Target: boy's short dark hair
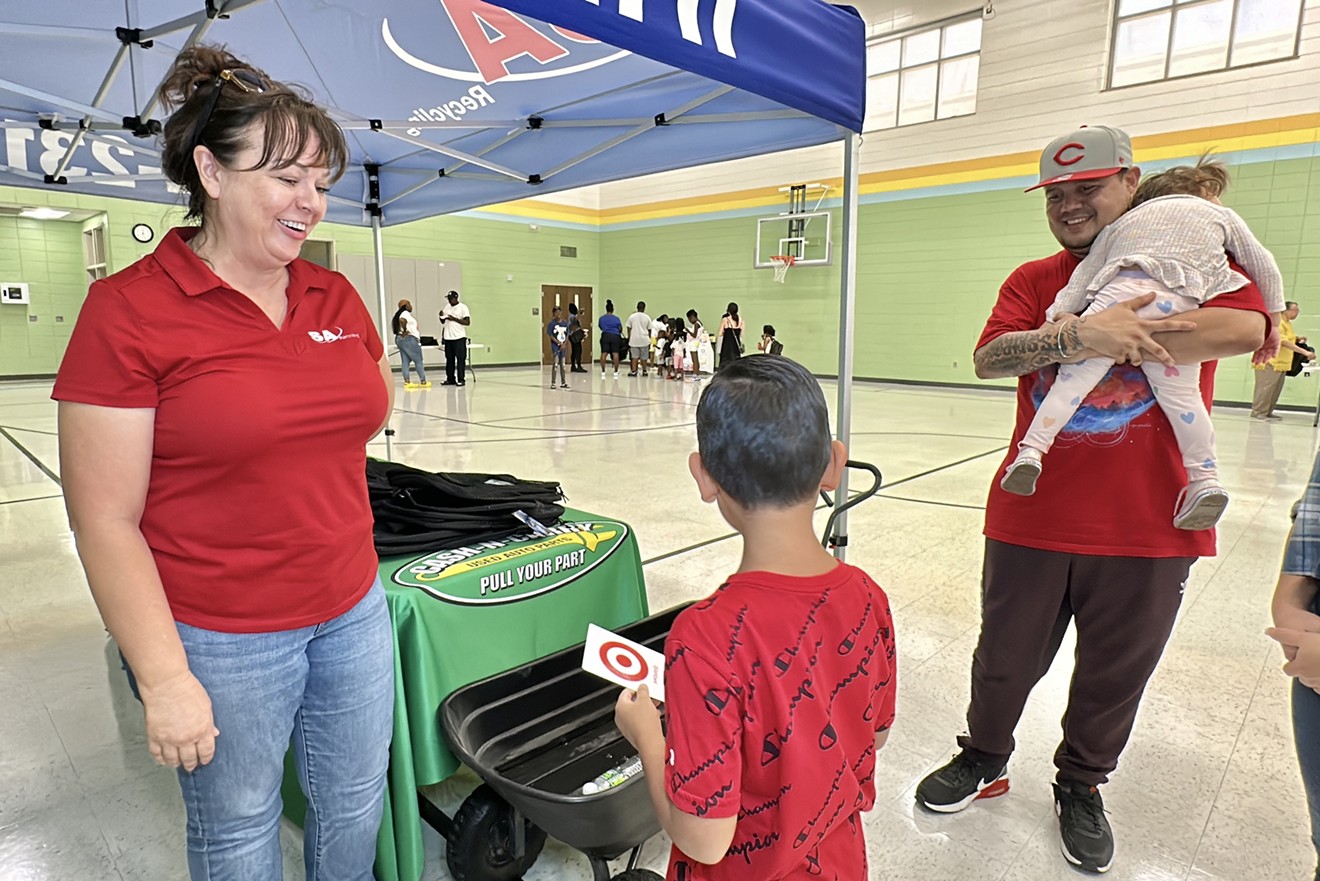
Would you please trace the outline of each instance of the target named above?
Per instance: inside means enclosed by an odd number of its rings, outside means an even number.
[[[830,460],[832,439],[827,406],[819,384],[803,366],[786,358],[745,357],[719,369],[701,396],[696,415],[699,451],[706,470],[729,496],[747,509],[795,505],[815,496]]]
[[[772,337],[775,336],[776,331],[773,325],[768,324],[763,326],[763,335]]]

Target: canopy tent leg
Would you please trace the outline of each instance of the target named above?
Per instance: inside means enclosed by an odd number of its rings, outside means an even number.
[[[390,338],[388,322],[388,314],[385,286],[385,277],[381,217],[379,213],[372,213],[371,222],[377,296],[378,328],[388,361],[389,342]],[[393,461],[392,452],[392,411],[388,416],[383,432],[386,446],[386,461]]]
[[[853,326],[855,313],[858,192],[858,177],[860,137],[849,131],[844,140],[844,159],[842,219],[841,278],[841,298],[839,318],[839,348],[836,439],[847,445],[850,441],[854,348]],[[831,540],[834,556],[841,561],[846,560],[848,536],[847,526],[848,510],[838,510],[848,501],[848,471],[844,468],[834,497],[837,515]]]

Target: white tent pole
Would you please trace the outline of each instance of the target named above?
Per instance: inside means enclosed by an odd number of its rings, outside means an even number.
[[[848,446],[850,442],[854,344],[854,319],[855,315],[859,154],[860,142],[859,136],[850,131],[844,140],[844,157],[841,258],[841,297],[839,321],[839,353],[836,439]],[[846,559],[848,533],[847,528],[848,511],[840,510],[832,530],[838,541],[833,554],[841,561]],[[848,472],[844,469],[835,497],[836,510],[848,501]]]
[[[381,217],[379,213],[373,213],[371,219],[372,235],[374,254],[379,330],[388,361],[389,339],[385,284],[385,277]],[[386,447],[386,461],[392,461],[392,411],[388,416],[384,431]]]

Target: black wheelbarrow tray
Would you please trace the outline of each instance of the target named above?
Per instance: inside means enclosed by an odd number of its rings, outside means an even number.
[[[457,689],[442,702],[438,715],[452,752],[485,781],[462,805],[445,830],[430,811],[427,820],[446,833],[448,867],[457,881],[512,881],[528,869],[538,856],[547,834],[584,853],[591,862],[594,881],[611,881],[607,861],[632,850],[628,868],[615,881],[659,879],[655,873],[635,868],[641,845],[660,830],[642,773],[594,794],[582,794],[584,784],[637,756],[614,723],[614,708],[621,688],[581,669],[583,645],[579,644]],[[666,636],[685,603],[619,629],[619,634],[662,653]]]

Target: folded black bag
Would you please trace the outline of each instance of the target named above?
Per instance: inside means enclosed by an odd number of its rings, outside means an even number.
[[[1308,359],[1298,352],[1293,352],[1293,356],[1292,365],[1286,373],[1287,376],[1296,376],[1300,374],[1307,363]],[[1301,348],[1313,353],[1315,349],[1306,342],[1297,342],[1296,344]]]
[[[449,549],[484,541],[505,538],[530,528],[514,515],[517,511],[547,527],[558,522],[564,513],[562,489],[557,482],[520,479],[508,474],[456,473],[430,473],[401,464],[368,459],[366,469],[368,491],[374,518],[374,540],[378,554],[391,555]]]

